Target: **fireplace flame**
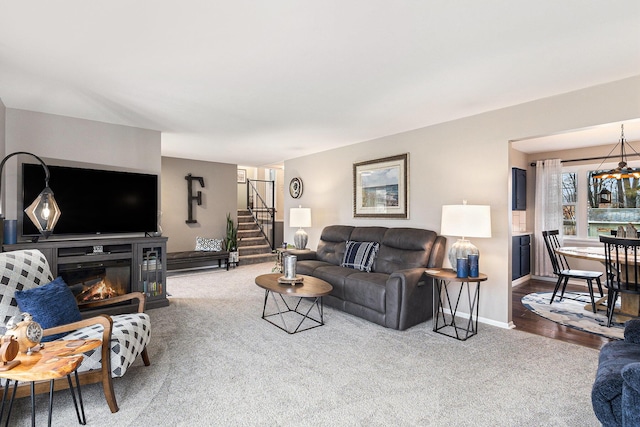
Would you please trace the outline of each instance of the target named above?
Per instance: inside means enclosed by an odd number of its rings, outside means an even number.
[[[103,280],[100,281],[92,285],[76,296],[77,301],[81,303],[84,302],[98,301],[103,299],[107,299],[118,295],[117,291],[111,286]]]

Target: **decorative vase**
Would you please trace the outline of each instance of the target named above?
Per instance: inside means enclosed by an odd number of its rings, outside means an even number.
[[[469,254],[479,254],[478,250],[469,240],[463,239],[459,239],[450,249],[448,256],[453,270],[457,273],[457,259],[468,259]]]
[[[284,268],[284,275],[285,279],[292,280],[296,278],[296,270],[297,256],[293,255],[285,255],[283,264]]]

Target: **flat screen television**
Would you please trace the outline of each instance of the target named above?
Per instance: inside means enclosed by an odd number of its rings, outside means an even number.
[[[151,232],[157,231],[158,199],[158,175],[150,174],[57,166],[48,166],[50,173],[49,185],[60,208],[61,215],[52,235],[69,235],[124,234]],[[28,207],[44,188],[44,170],[40,164],[22,163],[23,207]],[[23,212],[22,225],[22,235],[26,237],[39,235],[38,230]]]

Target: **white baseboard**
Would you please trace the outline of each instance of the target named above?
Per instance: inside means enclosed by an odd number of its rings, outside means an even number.
[[[485,318],[481,316],[478,316],[478,322],[481,323],[505,329],[511,329],[515,328],[515,324],[512,321],[508,322],[500,322],[490,319]],[[469,314],[462,312],[457,312],[457,317],[465,319],[469,319]],[[451,315],[450,309],[444,308],[444,313]]]
[[[517,286],[524,283],[529,282],[527,281],[531,280],[532,276],[533,275],[530,274],[526,275],[514,280],[511,281],[512,286]]]

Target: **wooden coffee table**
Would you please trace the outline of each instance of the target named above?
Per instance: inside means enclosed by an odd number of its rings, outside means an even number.
[[[279,282],[278,279],[284,276],[280,273],[274,273],[257,276],[255,280],[256,285],[266,290],[262,314],[262,318],[288,333],[292,334],[324,325],[323,308],[322,297],[329,294],[333,289],[331,285],[325,281],[311,276],[300,276],[303,282],[294,284],[284,284]],[[295,317],[302,317],[296,327],[292,329],[288,327],[285,318],[285,313],[294,313]],[[271,296],[277,311],[270,314],[266,312],[269,295]],[[307,299],[312,299],[311,303],[306,311],[299,311],[302,300]],[[314,306],[317,310],[318,314],[317,318],[309,316]],[[290,305],[285,299],[285,295],[294,299],[294,303]],[[302,324],[306,321],[312,324],[311,326],[301,329]],[[270,318],[275,316],[280,318],[281,324],[275,322]],[[279,305],[276,293],[284,306]]]

